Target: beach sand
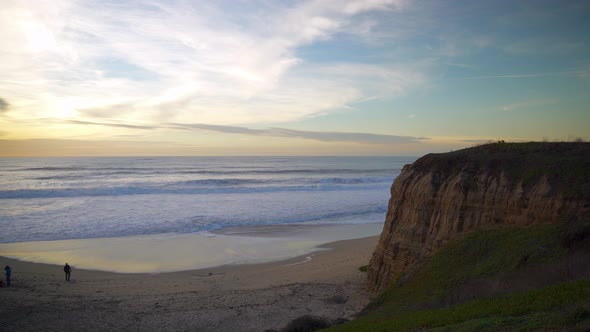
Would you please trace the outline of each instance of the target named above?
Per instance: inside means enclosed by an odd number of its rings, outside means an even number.
[[[146,330],[235,331],[263,331],[267,329],[279,329],[295,318],[308,314],[334,319],[341,318],[350,319],[368,303],[371,295],[366,288],[366,274],[359,271],[359,267],[367,264],[378,240],[378,235],[372,237],[334,242],[321,246],[329,249],[282,261],[262,264],[230,265],[198,270],[153,274],[129,274],[77,269],[74,264],[70,283],[65,280],[62,266],[26,262],[0,257],[1,266],[10,265],[13,271],[11,288],[0,288],[0,326],[2,331],[75,330],[88,331],[123,330],[142,331]]]

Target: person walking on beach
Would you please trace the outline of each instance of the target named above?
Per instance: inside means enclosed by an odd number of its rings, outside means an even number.
[[[10,266],[7,265],[4,269],[5,270],[6,280],[6,287],[9,287],[11,282],[11,270]]]
[[[64,267],[65,277],[66,281],[70,281],[70,278],[71,268],[67,262]]]

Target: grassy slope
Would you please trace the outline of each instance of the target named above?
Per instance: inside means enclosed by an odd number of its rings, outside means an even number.
[[[567,330],[577,327],[590,327],[590,279],[584,279],[554,282],[548,281],[538,288],[533,282],[527,287],[526,278],[536,279],[543,278],[534,267],[551,266],[568,256],[568,251],[562,247],[563,231],[559,226],[544,225],[527,228],[516,228],[474,233],[450,244],[427,261],[419,273],[402,285],[393,285],[370,304],[365,313],[355,320],[344,325],[334,326],[331,330],[344,331],[411,331],[415,330],[458,331],[536,330],[548,327]],[[516,281],[522,285],[513,289],[509,287],[484,295],[494,285]]]

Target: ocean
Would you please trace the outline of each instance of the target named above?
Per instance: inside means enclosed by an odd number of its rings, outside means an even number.
[[[190,233],[215,230],[231,226],[269,225],[298,223],[311,224],[325,224],[374,223],[383,222],[389,197],[389,188],[403,166],[414,161],[413,157],[77,157],[73,158],[0,158],[0,243],[127,236],[168,233]]]

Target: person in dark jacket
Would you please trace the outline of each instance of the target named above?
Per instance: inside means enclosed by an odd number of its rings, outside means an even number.
[[[64,267],[65,277],[66,281],[70,281],[70,278],[71,268],[67,262]]]
[[[5,270],[6,280],[6,286],[9,287],[11,283],[11,270],[10,266],[7,265],[4,269]]]

